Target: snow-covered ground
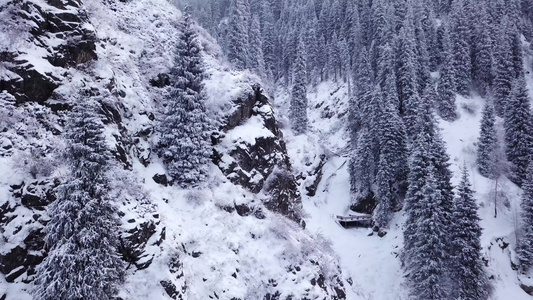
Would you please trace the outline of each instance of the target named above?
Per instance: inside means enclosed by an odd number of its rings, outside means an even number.
[[[345,229],[335,222],[334,215],[347,215],[350,203],[348,163],[350,153],[347,142],[349,137],[346,131],[347,115],[343,114],[347,107],[348,97],[345,85],[333,83],[323,83],[308,93],[309,107],[309,132],[305,135],[295,136],[285,127],[286,138],[290,156],[297,173],[310,171],[317,165],[318,157],[323,153],[329,158],[323,169],[324,174],[315,196],[306,196],[304,186],[308,185],[307,178],[301,181],[304,209],[308,216],[306,220],[308,229],[318,234],[326,236],[332,240],[333,248],[340,258],[345,277],[353,281],[348,299],[396,300],[407,299],[407,290],[398,255],[402,248],[403,239],[402,228],[404,217],[401,212],[396,214],[386,235],[381,238],[367,228],[355,228]],[[521,300],[532,299],[518,286],[526,278],[519,278],[511,263],[516,240],[515,231],[517,225],[521,190],[504,177],[497,182],[498,196],[496,203],[497,217],[495,217],[495,203],[494,199],[496,182],[480,175],[475,166],[476,150],[482,109],[485,100],[477,96],[467,98],[457,97],[457,105],[460,118],[454,122],[438,121],[450,156],[451,169],[454,175],[453,183],[458,184],[460,177],[460,169],[464,163],[470,171],[470,180],[476,192],[483,231],[482,242],[484,259],[488,261],[487,272],[494,290],[491,299],[498,300],[516,299]],[[280,112],[287,111],[289,95],[280,88],[276,94],[275,103]]]

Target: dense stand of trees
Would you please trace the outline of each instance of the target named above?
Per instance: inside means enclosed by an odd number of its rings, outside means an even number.
[[[479,227],[475,203],[466,172],[454,195],[446,149],[439,132],[434,113],[447,122],[457,120],[456,95],[468,97],[474,92],[488,99],[483,111],[476,163],[480,174],[493,180],[504,174],[527,189],[532,140],[530,102],[525,83],[522,38],[531,39],[533,3],[528,0],[456,0],[452,1],[408,0],[322,0],[300,1],[278,0],[180,0],[191,6],[197,19],[224,43],[222,47],[235,67],[254,70],[266,79],[293,88],[290,117],[295,133],[302,133],[307,120],[305,113],[305,85],[327,80],[348,82],[351,95],[349,116],[353,155],[350,162],[351,188],[355,203],[370,199],[375,200],[374,218],[377,226],[387,227],[395,211],[403,208],[407,218],[404,235],[405,243],[403,261],[412,283],[413,299],[487,299],[486,282],[479,260]],[[528,239],[533,222],[524,214],[524,240]],[[503,118],[504,136],[501,142],[496,132],[497,117]],[[459,235],[459,229],[447,230],[457,222],[467,227],[467,234]],[[525,240],[520,247],[524,264],[529,261]],[[433,237],[430,244],[419,244],[429,236]],[[523,209],[527,210],[528,196],[525,192]],[[465,263],[456,274],[457,262]],[[460,245],[451,243],[451,239],[460,239]],[[257,26],[262,39],[257,41]],[[461,287],[454,292],[452,286]]]
[[[488,298],[489,288],[481,260],[480,229],[477,206],[465,166],[459,184],[454,190],[448,155],[438,127],[437,116],[448,122],[457,119],[456,97],[478,93],[489,100],[483,109],[476,164],[481,175],[495,180],[506,170],[500,167],[506,159],[511,166],[505,175],[523,188],[521,234],[516,247],[521,269],[524,273],[533,266],[533,169],[531,159],[533,139],[530,102],[525,79],[522,38],[528,39],[532,28],[533,2],[528,0],[355,0],[181,0],[182,4],[187,4],[200,23],[218,37],[229,62],[237,69],[249,69],[265,79],[291,89],[290,122],[295,135],[307,132],[307,85],[327,80],[347,83],[350,88],[349,128],[353,155],[350,161],[350,181],[354,202],[373,199],[375,225],[387,229],[396,211],[403,209],[406,216],[404,231],[404,247],[401,257],[412,299],[440,300],[455,299],[483,300]],[[73,174],[59,187],[58,200],[49,207],[51,218],[45,229],[49,255],[37,269],[35,299],[112,299],[124,277],[124,267],[116,254],[118,225],[115,210],[106,191],[108,187],[109,155],[104,142],[103,127],[95,110],[96,102],[79,103],[71,114],[65,136],[69,143],[65,156]],[[201,50],[187,14],[181,23],[171,75],[171,92],[156,129],[160,137],[157,147],[173,182],[184,188],[195,188],[207,179],[212,125],[206,113]],[[503,119],[505,157],[501,158],[496,126],[497,117]]]

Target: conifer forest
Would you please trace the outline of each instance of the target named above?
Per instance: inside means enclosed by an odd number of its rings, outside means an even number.
[[[0,300],[529,300],[533,297],[533,0],[0,0]]]

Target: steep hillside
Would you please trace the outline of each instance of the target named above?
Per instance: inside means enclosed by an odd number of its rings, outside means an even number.
[[[232,71],[222,60],[218,45],[199,27],[207,75],[208,115],[217,122],[218,132],[211,137],[215,147],[209,181],[199,189],[184,190],[168,184],[164,166],[155,153],[156,125],[168,94],[169,76],[181,13],[166,1],[153,0],[124,2],[66,2],[32,1],[0,2],[2,17],[0,79],[0,126],[0,300],[30,300],[36,267],[48,253],[43,240],[43,228],[50,218],[45,208],[56,199],[56,187],[70,176],[59,155],[64,148],[62,136],[66,117],[78,101],[96,100],[104,123],[107,145],[115,157],[112,166],[112,194],[122,225],[119,251],[127,270],[126,279],[120,290],[119,299],[346,299],[344,278],[328,240],[307,231],[302,221],[301,199],[292,174],[283,135],[278,126],[275,112],[258,85],[260,79],[248,73]]]

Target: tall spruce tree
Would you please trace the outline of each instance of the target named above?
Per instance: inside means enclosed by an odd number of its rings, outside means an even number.
[[[418,228],[417,224],[420,211],[420,205],[423,199],[423,190],[425,179],[428,175],[428,170],[432,163],[432,159],[430,155],[430,150],[432,146],[432,138],[431,134],[420,130],[414,135],[413,140],[410,146],[410,152],[408,162],[409,171],[408,176],[408,190],[405,198],[404,211],[407,217],[406,218],[404,230],[404,249],[402,253],[402,261],[405,266],[410,265],[410,261],[414,256],[416,238],[415,238]]]
[[[458,93],[465,96],[469,94],[471,85],[471,67],[472,65],[470,51],[470,42],[471,34],[468,25],[467,13],[466,13],[463,0],[458,0],[454,1],[453,0],[451,17],[452,19],[452,29],[451,34],[453,59],[453,63],[456,74],[455,79],[455,86]]]
[[[407,262],[405,269],[410,272],[409,279],[410,291],[411,299],[440,300],[448,299],[448,291],[446,287],[447,277],[448,272],[447,265],[449,259],[446,244],[449,241],[446,214],[442,207],[443,195],[438,187],[437,178],[434,167],[430,164],[427,170],[425,177],[420,178],[423,182],[419,197],[421,201],[417,204],[416,221],[416,229],[410,238],[412,241],[412,248],[409,253],[413,256]]]
[[[400,104],[396,84],[396,79],[397,79],[394,67],[394,55],[392,47],[388,43],[380,47],[380,59],[377,65],[377,80],[381,87],[385,101],[390,102],[395,109],[399,114],[400,108]]]
[[[403,26],[400,30],[397,42],[397,86],[400,105],[400,112],[406,125],[407,132],[412,133],[416,123],[416,110],[420,100],[418,92],[417,68],[418,64],[416,54],[416,46],[412,19],[406,19]]]
[[[533,143],[532,120],[529,95],[527,89],[524,77],[520,77],[514,81],[512,92],[505,104],[504,111],[505,120],[504,124],[505,132],[506,155],[508,160],[512,164],[511,169],[511,177],[513,181],[520,185],[526,177],[527,169],[532,151]]]
[[[262,42],[264,59],[266,70],[266,74],[270,79],[274,79],[274,76],[276,68],[276,57],[274,52],[276,40],[275,36],[274,27],[274,17],[271,6],[270,6],[268,1],[261,1],[261,38]]]
[[[295,134],[301,134],[306,132],[308,123],[307,110],[307,104],[308,106],[306,85],[307,81],[305,60],[304,55],[304,47],[302,42],[299,43],[297,56],[294,68],[294,84],[292,88],[292,92],[290,106],[290,116],[291,126]]]
[[[353,193],[355,200],[366,198],[372,194],[372,185],[375,181],[376,167],[375,160],[376,162],[375,150],[373,147],[374,138],[366,128],[362,128],[359,133],[355,146],[355,150],[350,162],[350,172],[351,192]]]
[[[386,227],[390,221],[394,210],[401,207],[401,201],[403,194],[404,185],[407,178],[407,156],[406,135],[403,122],[399,116],[398,111],[394,106],[391,100],[381,96],[385,96],[378,87],[373,97],[378,97],[377,105],[379,105],[377,109],[376,135],[378,136],[379,148],[379,160],[377,166],[377,172],[375,181],[376,191],[377,206],[374,212],[374,220],[379,227]]]
[[[479,10],[478,16],[479,17],[474,29],[473,39],[474,57],[472,61],[473,65],[473,75],[476,86],[481,95],[485,95],[490,89],[491,84],[492,86],[493,74],[493,41],[490,32],[490,26],[485,4],[476,6]]]
[[[232,0],[230,5],[228,34],[227,39],[228,48],[227,51],[228,60],[238,69],[244,69],[250,66],[249,40],[248,33],[249,33],[250,13],[250,8],[248,0]]]
[[[495,42],[494,47],[494,77],[492,91],[493,91],[495,111],[498,116],[503,117],[505,104],[511,92],[514,75],[513,62],[511,47],[505,28],[509,23],[508,17],[504,17],[501,23],[501,26],[496,27],[494,31],[494,38]]]
[[[410,149],[408,182],[409,186],[405,200],[404,210],[407,217],[404,230],[404,250],[402,254],[402,260],[407,272],[411,271],[412,267],[419,263],[416,258],[418,250],[417,246],[420,236],[420,217],[423,210],[422,203],[427,195],[424,186],[430,175],[428,170],[432,169],[431,176],[436,178],[434,185],[439,194],[439,220],[447,227],[451,226],[451,217],[453,209],[453,187],[451,183],[451,173],[449,169],[449,157],[446,152],[446,148],[432,112],[431,102],[424,98],[419,108],[417,118],[418,122]],[[438,239],[443,239],[444,247],[442,251],[448,254],[444,256],[445,260],[438,267],[443,268],[446,272],[450,263],[450,255],[451,251],[449,234]],[[441,279],[445,282],[445,277]]]
[[[454,201],[454,207],[452,217],[453,221],[450,229],[451,233],[453,247],[452,256],[453,267],[451,268],[454,285],[453,294],[456,299],[484,300],[488,298],[488,280],[483,267],[483,263],[481,259],[481,249],[480,239],[482,230],[479,224],[480,219],[477,210],[478,208],[474,198],[474,192],[471,187],[468,177],[467,165],[463,166],[461,180],[457,188],[457,196]]]
[[[94,101],[85,101],[77,104],[69,117],[65,130],[65,139],[68,145],[63,156],[71,172],[58,189],[57,199],[47,209],[51,218],[45,227],[45,243],[49,254],[37,268],[35,296],[35,300],[109,300],[114,298],[124,277],[124,266],[118,255],[118,234],[120,226],[116,209],[109,194],[110,184],[109,172],[112,166],[110,153],[105,143],[104,126],[95,108],[99,104]]]
[[[529,271],[533,265],[533,163],[529,163],[527,175],[522,187],[523,189],[522,200],[520,205],[521,209],[521,233],[518,241],[516,250],[520,264],[520,270],[525,273]]]
[[[196,34],[191,26],[192,22],[187,14],[182,23],[183,27],[178,39],[175,54],[174,65],[171,71],[171,81],[172,85],[170,97],[158,128],[161,135],[159,143],[160,153],[167,168],[168,173],[176,183],[185,188],[196,186],[206,178],[208,173],[208,166],[212,152],[210,142],[210,136],[213,128],[207,116],[205,104],[206,97],[202,80],[204,76],[202,66],[201,51]]]
[[[445,30],[443,38],[444,54],[446,58],[441,69],[440,77],[438,83],[438,101],[436,106],[440,116],[445,120],[449,121],[453,121],[457,118],[457,114],[455,100],[456,100],[455,87],[455,77],[456,73],[453,62],[452,53],[447,34]]]
[[[495,115],[492,103],[486,102],[482,115],[480,134],[478,144],[476,164],[477,164],[480,174],[488,178],[495,178],[497,175],[495,157],[498,145],[497,136],[495,125]]]
[[[253,15],[252,19],[249,32],[250,60],[250,69],[260,76],[265,76],[266,74],[265,63],[263,49],[263,40],[261,36],[261,28],[259,15]]]

